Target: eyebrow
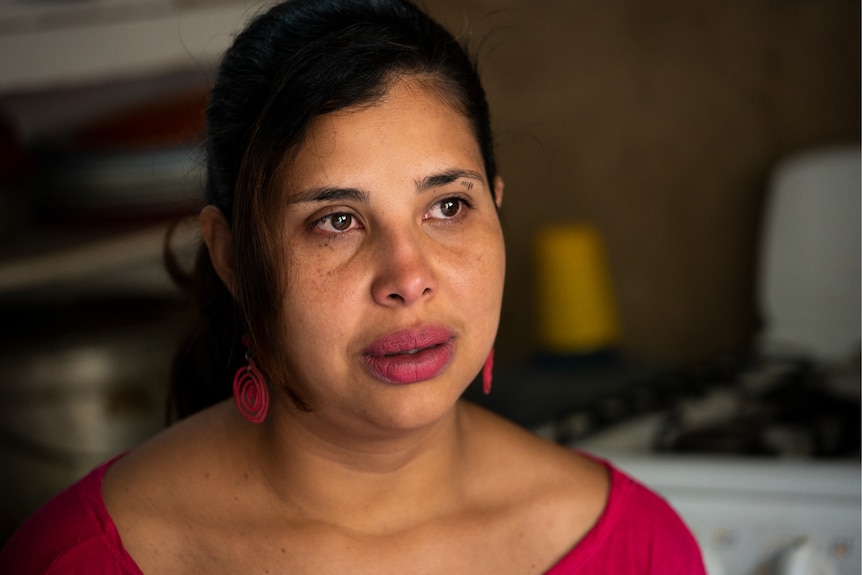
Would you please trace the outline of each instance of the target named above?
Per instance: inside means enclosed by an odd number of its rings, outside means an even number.
[[[477,181],[484,184],[484,179],[480,173],[471,170],[455,169],[451,169],[438,174],[432,175],[416,181],[416,186],[418,191],[424,191],[428,189],[443,186],[461,179],[469,179]]]
[[[328,187],[324,186],[304,190],[290,196],[287,204],[312,203],[319,203],[335,201],[352,201],[362,203],[368,203],[369,195],[366,191],[354,188]],[[471,179],[484,184],[484,179],[480,173],[470,170],[452,169],[414,181],[418,192],[422,192],[434,188],[446,185],[461,179]]]
[[[307,203],[318,203],[332,201],[343,201],[348,200],[363,203],[368,203],[368,193],[362,190],[354,188],[324,187],[319,187],[302,191],[292,195],[288,200],[288,204]]]

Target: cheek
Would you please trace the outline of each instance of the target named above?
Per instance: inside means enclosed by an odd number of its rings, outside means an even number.
[[[334,246],[324,241],[310,246],[302,245],[293,248],[286,258],[290,262],[287,283],[288,289],[287,300],[302,308],[311,305],[321,305],[326,308],[330,299],[338,300],[340,290],[345,290],[350,284],[351,274],[355,273],[351,265],[356,249],[349,245],[340,245]]]
[[[501,302],[505,272],[505,255],[501,235],[492,230],[480,241],[468,244],[457,252],[453,252],[450,259],[452,272],[452,294],[456,301],[462,302],[462,307],[474,313],[479,310],[492,317],[495,323],[498,316]]]
[[[358,281],[351,266],[333,266],[325,256],[297,258],[292,266],[284,300],[286,337],[290,347],[300,353],[312,354],[326,342],[339,340],[352,332],[352,321],[357,315]]]

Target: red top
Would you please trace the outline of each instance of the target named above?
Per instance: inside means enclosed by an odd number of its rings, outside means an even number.
[[[611,474],[611,489],[607,505],[597,524],[573,549],[548,571],[545,575],[706,575],[696,540],[679,517],[662,498],[605,462]],[[54,498],[27,520],[0,551],[0,572],[18,575],[143,575],[141,571],[126,551],[101,496],[102,481],[110,460]]]

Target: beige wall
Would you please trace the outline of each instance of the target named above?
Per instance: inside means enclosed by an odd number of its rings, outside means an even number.
[[[588,221],[598,226],[605,238],[623,330],[622,348],[636,357],[669,361],[692,360],[744,345],[758,329],[755,276],[758,227],[769,169],[781,157],[810,146],[860,141],[860,3],[856,0],[605,1],[601,0],[426,0],[427,9],[456,33],[470,28],[472,46],[477,47],[497,130],[499,165],[507,183],[504,212],[509,268],[498,352],[500,358],[521,358],[536,350],[531,250],[534,232],[543,224],[564,221]]]

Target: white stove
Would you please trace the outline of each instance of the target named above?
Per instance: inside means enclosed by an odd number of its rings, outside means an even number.
[[[793,157],[776,167],[768,193],[758,285],[764,329],[746,349],[696,365],[667,370],[633,362],[608,350],[577,356],[544,355],[523,363],[497,366],[493,395],[482,396],[475,384],[467,390],[466,397],[554,441],[604,457],[666,498],[677,510],[698,538],[710,575],[861,575],[862,511],[860,488],[860,414],[860,333],[862,329],[862,238],[859,215],[862,208],[862,165],[859,146],[819,150]]]
[[[858,460],[845,459],[821,461],[793,458],[654,453],[648,442],[658,431],[661,416],[653,415],[635,419],[571,445],[607,459],[666,498],[679,513],[698,539],[710,575],[857,575],[862,572],[860,559],[860,465]]]
[[[474,399],[552,441],[605,458],[667,499],[687,523],[700,543],[709,575],[859,575],[862,571],[862,468],[860,464],[860,437],[859,366],[854,360],[848,368],[825,371],[797,358],[783,359],[753,357],[698,367],[691,372],[655,373],[623,361],[608,361],[602,366],[541,363],[526,367],[501,366],[493,395]]]
[[[765,328],[749,356],[663,382],[661,376],[624,390],[605,389],[608,395],[557,415],[533,428],[557,441],[606,458],[665,497],[676,508],[698,538],[710,575],[860,575],[862,532],[860,469],[860,265],[860,174],[860,148],[854,147],[818,150],[791,158],[778,166],[772,177],[764,226],[758,290]],[[638,411],[632,389],[638,390],[649,408]],[[578,376],[572,375],[571,386],[579,386]]]

